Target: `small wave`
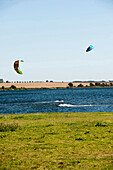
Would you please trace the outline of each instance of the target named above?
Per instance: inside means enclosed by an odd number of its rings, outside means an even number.
[[[60,104],[57,106],[62,107],[75,107],[75,105],[67,104]]]
[[[59,103],[57,102],[65,102],[63,100],[59,101],[60,100],[57,100],[53,102]]]
[[[59,100],[55,100],[57,101],[48,101],[36,102],[33,103],[55,103],[53,102],[58,103],[59,103]],[[61,100],[60,103],[61,101],[61,103],[65,101]]]
[[[54,101],[43,101],[41,102],[32,102],[35,103],[52,103]]]
[[[88,105],[77,105],[65,104],[60,104],[57,106],[62,107],[88,107],[101,106],[113,106],[111,104],[99,105],[90,105],[92,104]]]
[[[3,102],[5,103],[0,103],[0,105],[9,104],[16,104],[14,105],[21,104],[27,104],[34,103],[38,104],[42,104],[46,103],[44,104],[48,103],[52,103],[56,102],[54,103],[59,102],[59,100],[55,100],[57,101],[38,101],[40,102],[36,101],[27,101],[19,102],[21,101],[17,102],[8,102],[10,103]],[[65,101],[61,100],[60,103],[61,101],[61,103]]]
[[[84,107],[91,106],[89,107],[93,106],[97,106],[95,105],[78,105],[66,104],[60,104],[57,106],[62,107]]]

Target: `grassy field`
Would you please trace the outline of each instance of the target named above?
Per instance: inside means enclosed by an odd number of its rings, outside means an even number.
[[[99,112],[101,113],[46,113],[24,114],[18,114],[0,115],[0,169],[9,170],[14,170],[39,169],[43,170],[44,169],[64,169],[69,170],[74,169],[98,169],[113,170],[113,113],[105,113]]]

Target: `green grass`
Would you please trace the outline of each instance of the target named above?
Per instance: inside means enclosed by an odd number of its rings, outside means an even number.
[[[10,114],[7,116],[0,115],[0,170],[15,170],[38,169],[54,169],[64,169],[68,170],[73,169],[91,169],[91,170],[95,169],[112,170],[113,168],[113,113],[105,113],[99,112],[101,113],[45,113],[23,114]]]

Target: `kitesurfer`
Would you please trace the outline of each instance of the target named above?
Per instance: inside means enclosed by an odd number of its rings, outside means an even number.
[[[59,105],[61,103],[61,99],[59,99]]]
[[[59,99],[58,107],[61,103],[61,99]]]

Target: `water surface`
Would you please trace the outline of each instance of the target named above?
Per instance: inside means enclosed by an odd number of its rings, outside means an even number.
[[[5,91],[0,91],[0,113],[30,113],[51,112],[112,112],[113,110],[113,88],[111,87],[102,88],[85,88],[65,89],[46,89],[26,90]],[[58,100],[61,99],[61,103],[58,108]]]

